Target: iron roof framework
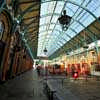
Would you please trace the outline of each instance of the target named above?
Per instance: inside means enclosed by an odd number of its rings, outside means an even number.
[[[68,52],[69,51],[77,48],[80,46],[82,46],[84,41],[87,43],[89,43],[98,39],[100,39],[99,33],[100,29],[98,26],[98,25],[100,22],[99,18],[100,14],[99,9],[100,11],[100,0],[41,0],[41,4],[40,19],[39,30],[38,47],[38,56],[43,56],[43,51],[45,48],[46,47],[48,51],[47,54],[47,56],[53,58],[51,57],[55,57],[59,54],[61,53],[62,47],[64,52]],[[58,19],[61,14],[63,10],[65,10],[67,11],[67,15],[71,16],[72,18],[69,28],[68,27],[67,31],[62,31],[61,27],[58,21]],[[96,21],[95,24],[92,24],[95,20]],[[84,34],[86,38],[84,39]],[[91,24],[91,27],[90,25]]]
[[[47,56],[51,58],[55,57],[60,54],[64,52],[61,51],[64,51],[65,53],[75,49],[82,46],[84,42],[89,43],[90,43],[99,39],[100,39],[99,33],[100,31],[100,18],[99,20],[100,12],[100,0],[40,0],[12,0],[15,6],[14,13],[15,11],[14,16],[20,23],[20,32],[24,41],[26,42],[31,51],[32,55],[43,56],[44,52],[43,52],[46,47],[47,49]],[[66,10],[68,15],[72,17],[69,28],[68,27],[67,31],[62,31],[62,29],[58,21],[59,16],[61,16],[61,13],[64,11],[62,10]],[[38,49],[38,53],[37,55],[37,51]],[[85,40],[84,38],[85,35]],[[41,10],[40,8],[41,6]]]
[[[7,0],[8,4],[10,4],[10,5],[12,8],[13,9],[9,11],[12,13],[12,18],[14,19],[14,23],[15,27],[13,27],[13,30],[15,30],[16,26],[19,26],[19,31],[23,41],[25,42],[25,44],[29,50],[32,57],[32,58],[36,58],[37,55],[38,41],[39,26],[40,12],[40,0],[9,0],[11,1]]]

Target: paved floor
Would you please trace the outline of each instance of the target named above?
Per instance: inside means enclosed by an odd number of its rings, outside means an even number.
[[[64,84],[63,91],[69,90],[73,95],[74,93],[74,97],[75,95],[78,99],[76,100],[100,100],[100,81],[95,81],[97,80],[90,79],[87,81],[83,79],[81,80],[74,80],[76,81],[70,80],[66,80]]]
[[[31,70],[27,72],[19,76],[18,76],[14,79],[9,81],[2,85],[0,85],[0,100],[48,100],[46,96],[43,92],[43,86],[42,81],[44,77],[38,77],[36,71]],[[88,79],[87,81],[83,79],[76,80],[70,79],[72,78],[67,78],[63,76],[57,76],[53,75],[55,76],[48,76],[48,79],[49,82],[52,86],[54,88],[57,90],[57,93],[60,98],[59,100],[100,100],[100,80],[98,81],[92,78]],[[62,78],[65,78],[63,82],[62,79]],[[50,78],[55,78],[53,79],[49,79]],[[57,98],[56,100],[58,100]]]
[[[2,85],[0,85],[0,100],[47,100],[46,96],[43,94],[42,86],[40,80],[41,82],[41,78],[38,77],[36,71],[31,70],[31,71],[25,73],[19,76],[18,76],[14,79],[9,81]]]
[[[57,88],[57,92],[59,96],[60,95],[61,96],[63,100],[100,100],[100,79],[98,82],[96,79],[92,78],[89,78],[87,81],[83,78],[84,79],[74,80],[71,78],[68,78],[64,79],[63,84],[62,85],[62,80],[60,79],[49,79],[49,81],[52,85],[52,86]],[[59,78],[59,76],[52,76],[52,78]],[[60,77],[61,79],[61,76]]]

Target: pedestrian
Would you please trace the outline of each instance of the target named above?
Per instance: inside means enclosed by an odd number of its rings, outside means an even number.
[[[38,66],[37,69],[38,76],[40,76],[40,68]]]

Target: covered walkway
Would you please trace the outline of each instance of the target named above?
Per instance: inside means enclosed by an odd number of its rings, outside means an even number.
[[[0,0],[0,100],[100,100],[100,41],[100,0]]]

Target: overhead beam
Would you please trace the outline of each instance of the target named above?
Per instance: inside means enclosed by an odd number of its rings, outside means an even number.
[[[31,3],[39,2],[39,0],[34,1],[36,0],[27,0],[29,1],[18,2],[19,5]]]
[[[25,20],[35,19],[39,19],[39,16],[30,16],[32,17],[23,18],[23,22]]]

